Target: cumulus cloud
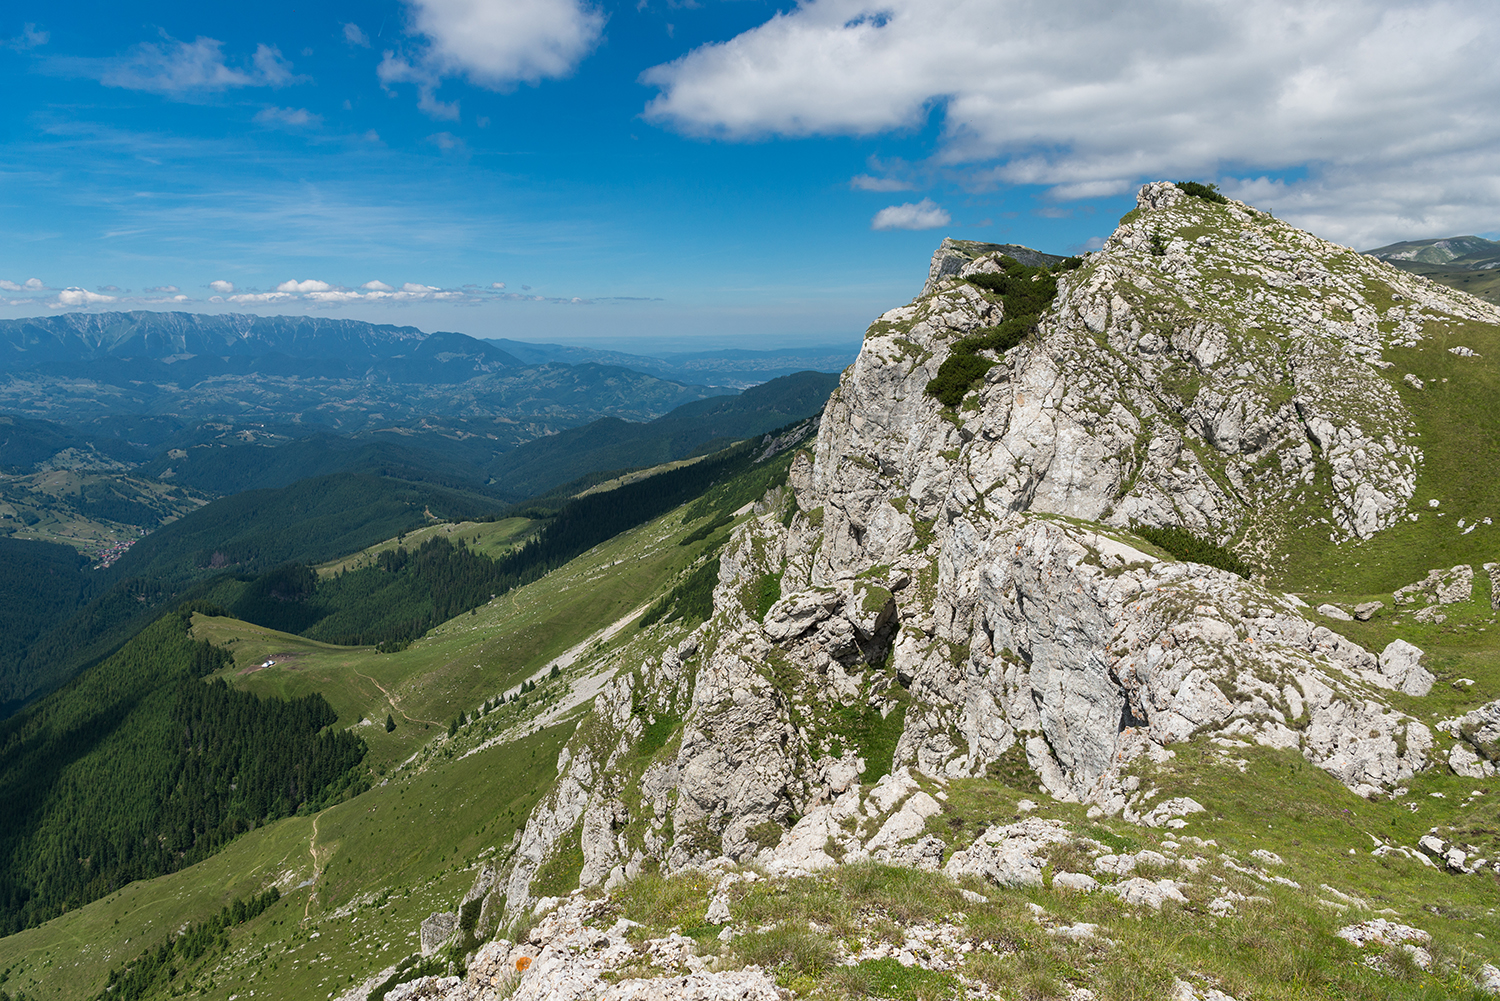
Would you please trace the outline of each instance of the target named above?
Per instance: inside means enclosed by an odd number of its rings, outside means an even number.
[[[565,77],[597,45],[606,19],[601,10],[579,0],[407,0],[413,12],[413,29],[429,41],[423,60],[445,75],[466,75],[474,84],[500,90],[519,82],[536,83],[543,79]]]
[[[324,292],[332,288],[331,284],[318,280],[309,279],[300,281],[294,280],[285,281],[276,287],[276,291],[282,293],[293,293]]]
[[[456,120],[459,115],[457,103],[440,101],[435,94],[444,78],[463,77],[483,88],[505,91],[521,83],[537,84],[544,79],[566,77],[598,44],[607,16],[585,0],[407,0],[412,16],[411,33],[421,39],[410,52],[386,51],[376,73],[384,87],[406,82],[417,85],[419,109],[435,119]]]
[[[401,291],[409,293],[436,292],[441,291],[440,287],[432,286],[428,286],[416,283],[407,282],[403,284]]]
[[[1279,213],[1350,243],[1390,234],[1486,230],[1500,225],[1500,184],[1492,167],[1500,152],[1500,6],[1429,0],[1331,0],[1314,6],[1289,0],[1144,0],[1138,3],[1041,5],[1013,0],[882,0],[807,0],[726,42],[706,45],[642,75],[660,93],[646,106],[647,119],[683,132],[740,140],[765,136],[872,135],[922,128],[934,114],[942,121],[931,165],[954,171],[967,186],[1046,185],[1055,201],[1123,193],[1145,178],[1199,177],[1252,189],[1271,185]],[[1281,188],[1259,179],[1279,172],[1298,177]]]
[[[20,292],[21,291],[33,292],[46,290],[47,286],[39,279],[31,278],[22,283],[17,283],[7,280],[0,280],[0,290]]]
[[[927,197],[920,202],[889,206],[879,211],[872,220],[871,225],[872,230],[923,230],[936,228],[948,225],[951,221],[950,214]]]
[[[395,291],[394,287],[379,280],[372,280],[361,286],[364,290],[373,291],[391,292]]]
[[[274,106],[263,109],[253,117],[258,124],[277,126],[286,126],[296,128],[319,125],[322,121],[322,117],[302,108],[283,108]]]
[[[235,288],[234,283],[226,280],[214,280],[209,283],[208,287],[213,291],[217,293],[226,294],[234,292]]]
[[[116,302],[118,297],[96,293],[77,287],[69,287],[58,293],[55,302],[49,303],[49,307],[56,309],[104,304]]]
[[[353,23],[344,23],[342,27],[344,40],[348,44],[368,48],[370,44],[370,39],[360,27]]]
[[[76,61],[66,64],[81,68],[107,86],[158,93],[171,97],[243,87],[280,87],[306,80],[292,72],[292,66],[274,46],[259,44],[247,64],[230,65],[222,50],[223,42],[200,36],[192,42],[184,42],[164,35],[161,43],[140,43],[124,56],[102,60]]]
[[[506,284],[503,282],[495,282],[491,283],[491,288],[501,290],[506,289]]]

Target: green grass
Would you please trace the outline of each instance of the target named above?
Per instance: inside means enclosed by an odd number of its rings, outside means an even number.
[[[450,908],[474,879],[474,870],[495,844],[504,844],[555,776],[556,755],[571,728],[563,726],[391,784],[311,817],[291,818],[244,836],[213,858],[175,874],[136,884],[39,927],[0,940],[0,968],[12,969],[6,988],[43,999],[83,999],[101,988],[107,973],[190,921],[202,920],[236,898],[249,896],[280,877],[284,898],[264,915],[231,933],[231,953],[213,962],[198,983],[216,982],[203,996],[224,999],[252,976],[258,991],[281,997],[321,997],[332,985],[363,978],[417,950],[412,934],[431,911]],[[325,953],[323,962],[307,964],[307,954]]]
[[[457,716],[514,687],[564,651],[632,611],[692,561],[694,548],[675,546],[681,512],[674,512],[604,543],[546,577],[443,624],[401,652],[380,655],[371,648],[338,647],[228,619],[195,618],[195,635],[228,645],[237,663],[221,674],[230,684],[261,694],[291,697],[321,691],[339,714],[341,726],[355,725],[361,717],[371,723],[359,730],[370,746],[369,765],[373,770],[405,759]],[[290,654],[271,668],[253,669],[275,654]],[[398,725],[389,735],[382,726],[387,714],[393,715]]]
[[[356,553],[320,564],[315,569],[320,576],[332,576],[339,572],[359,569],[374,565],[379,554],[402,546],[413,551],[430,538],[443,537],[456,544],[463,542],[474,552],[492,558],[505,554],[530,537],[539,528],[538,523],[524,517],[513,517],[490,522],[446,522],[427,526],[378,543]]]

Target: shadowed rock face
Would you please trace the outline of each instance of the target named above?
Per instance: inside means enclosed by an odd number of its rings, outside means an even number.
[[[900,776],[979,777],[1021,756],[1047,793],[1154,826],[1174,823],[1130,769],[1144,755],[1161,761],[1190,736],[1292,749],[1365,796],[1402,783],[1428,764],[1433,741],[1426,727],[1387,704],[1382,693],[1432,685],[1415,646],[1374,654],[1309,619],[1300,600],[1208,566],[1159,559],[1122,529],[1134,522],[1238,540],[1246,556],[1275,552],[1294,492],[1315,492],[1335,538],[1369,538],[1402,516],[1422,460],[1409,415],[1379,369],[1385,345],[1417,343],[1437,312],[1496,323],[1500,310],[1290,228],[1240,203],[1208,204],[1161,182],[1141,189],[1137,209],[1083,268],[1060,275],[1058,296],[1035,335],[999,359],[957,410],[946,410],[924,391],[956,340],[1003,319],[1003,305],[962,278],[994,267],[995,248],[944,241],[922,296],[879,317],[828,405],[812,452],[798,455],[790,475],[795,510],[774,503],[742,526],[723,553],[713,620],[637,675],[615,680],[595,705],[600,726],[571,750],[558,786],[529,822],[506,899],[513,910],[556,839],[582,822],[585,883],[625,878],[654,858],[670,871],[722,855],[796,873],[867,855],[919,866],[931,861],[919,833],[930,807]],[[633,772],[619,772],[642,729],[630,707],[644,697],[684,720],[680,745]],[[781,597],[760,622],[742,599],[767,575],[779,575]]]

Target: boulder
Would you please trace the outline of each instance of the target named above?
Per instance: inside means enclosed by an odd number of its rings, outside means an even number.
[[[975,876],[1003,886],[1022,887],[1039,887],[1043,885],[1043,870],[1047,861],[1039,855],[1047,846],[1070,840],[1068,829],[1061,822],[1039,818],[1031,818],[1013,824],[993,826],[977,839],[969,848],[955,852],[943,870],[952,878],[959,879],[965,876]]]
[[[1151,880],[1140,877],[1133,877],[1122,882],[1105,886],[1103,891],[1118,896],[1126,903],[1158,910],[1169,900],[1184,904],[1188,903],[1188,898],[1180,891],[1183,885],[1169,879]]]
[[[1394,688],[1410,695],[1424,696],[1431,690],[1436,678],[1419,664],[1425,652],[1403,639],[1396,639],[1386,646],[1379,658],[1379,671]]]

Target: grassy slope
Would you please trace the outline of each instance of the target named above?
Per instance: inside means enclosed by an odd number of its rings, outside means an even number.
[[[354,570],[373,564],[379,553],[403,546],[410,550],[418,547],[428,539],[443,536],[456,543],[462,541],[479,554],[494,558],[512,550],[536,529],[536,523],[526,518],[514,517],[492,522],[472,522],[444,523],[425,526],[398,537],[381,541],[358,552],[320,564],[315,568],[320,576],[331,576],[341,571]]]
[[[1500,559],[1500,478],[1486,472],[1500,466],[1500,327],[1457,320],[1445,325],[1427,324],[1426,337],[1418,347],[1387,349],[1384,357],[1395,364],[1383,374],[1395,385],[1414,418],[1424,455],[1409,513],[1417,516],[1362,542],[1330,544],[1325,531],[1305,530],[1287,541],[1292,560],[1284,572],[1284,585],[1299,590],[1385,594],[1425,576],[1428,570],[1462,563],[1479,564]],[[1447,349],[1462,345],[1480,353],[1478,357],[1459,357]],[[1420,391],[1403,380],[1410,372],[1426,382]],[[1463,529],[1486,517],[1493,521],[1465,534]],[[1436,510],[1428,505],[1432,499],[1440,501]]]
[[[71,1001],[99,990],[108,971],[192,920],[201,920],[228,902],[277,882],[287,896],[263,915],[232,934],[232,953],[209,963],[195,981],[208,997],[226,998],[250,984],[274,997],[315,997],[365,977],[415,951],[414,936],[420,921],[433,911],[450,908],[474,879],[473,869],[498,845],[502,847],[555,777],[557,752],[573,728],[570,722],[460,758],[487,738],[553,701],[568,681],[544,682],[525,710],[508,705],[446,740],[447,721],[534,674],[554,657],[644,604],[697,555],[703,544],[679,547],[675,541],[700,523],[682,524],[681,509],[599,546],[544,579],[444,625],[397,655],[326,645],[230,619],[195,616],[194,635],[229,645],[237,663],[221,675],[239,688],[287,697],[321,690],[348,726],[361,716],[382,721],[395,703],[398,727],[388,735],[381,724],[359,727],[371,750],[366,763],[391,781],[314,817],[295,817],[245,835],[218,855],[182,872],[132,886],[37,928],[0,940],[0,970],[11,970],[5,989]],[[591,656],[645,657],[653,637],[628,629]],[[293,655],[274,667],[243,673],[276,653]]]

